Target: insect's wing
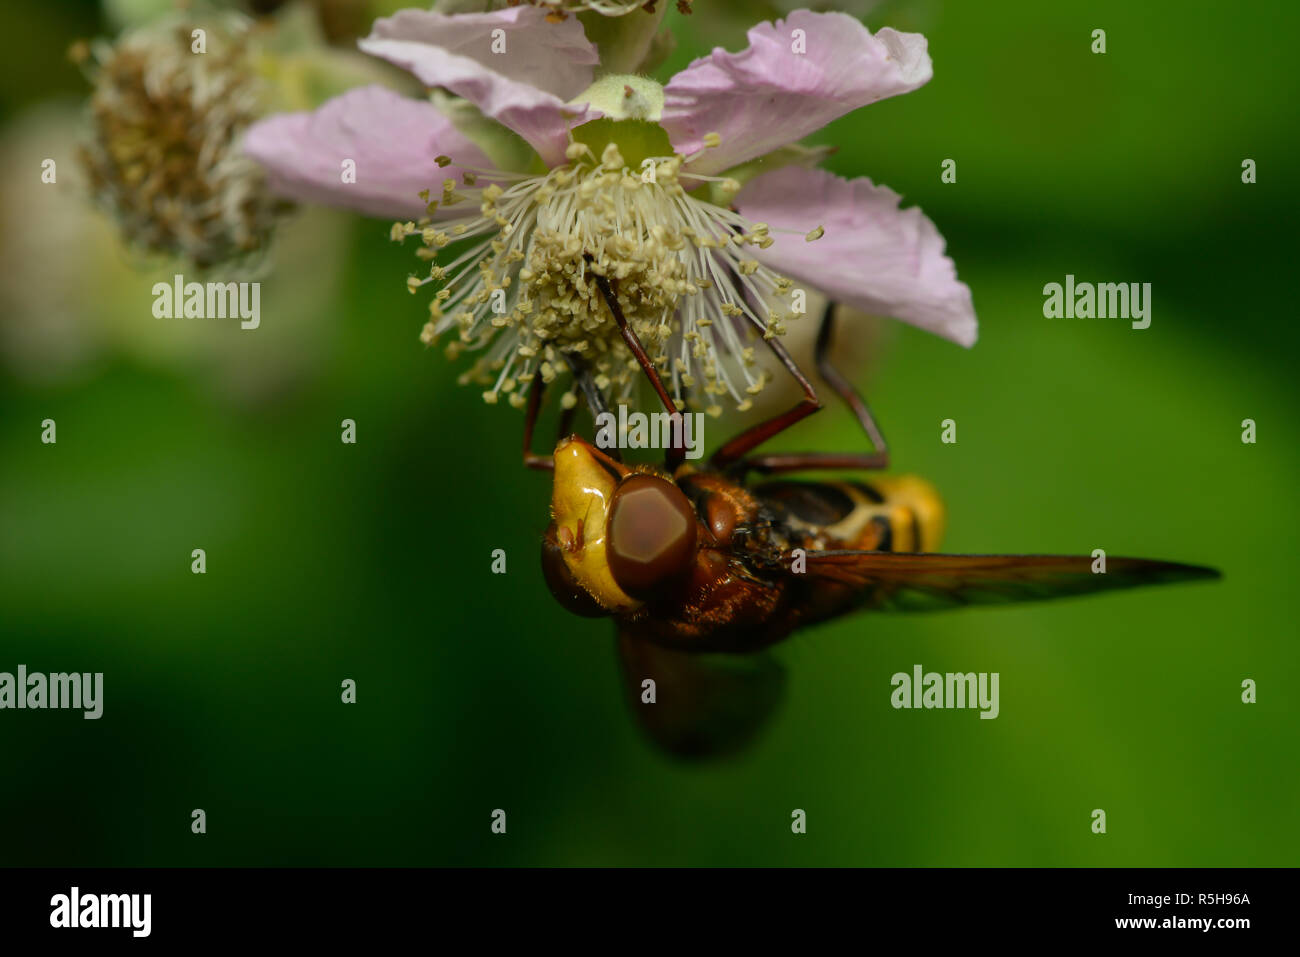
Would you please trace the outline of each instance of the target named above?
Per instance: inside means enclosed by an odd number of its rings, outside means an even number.
[[[765,653],[745,655],[697,654],[675,651],[620,633],[618,645],[628,702],[645,732],[664,750],[680,758],[713,758],[735,753],[754,740],[785,694],[785,671],[777,662]],[[648,700],[651,696],[647,681],[653,681],[653,703]]]
[[[1220,578],[1219,572],[1211,568],[1145,559],[1106,557],[1103,571],[1093,572],[1095,559],[1086,556],[1020,555],[970,555],[837,551],[807,552],[806,573],[826,588],[839,593],[840,603],[834,614],[856,609],[917,611],[1041,600],[1133,587]]]

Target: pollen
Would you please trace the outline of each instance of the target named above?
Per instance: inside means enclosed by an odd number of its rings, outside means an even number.
[[[710,412],[727,395],[736,406],[747,407],[766,379],[753,361],[753,343],[772,333],[769,318],[790,314],[791,281],[770,271],[749,251],[771,245],[768,225],[750,223],[732,210],[709,203],[692,192],[705,178],[684,170],[688,160],[676,155],[650,157],[629,169],[619,145],[611,141],[598,151],[576,142],[569,146],[566,163],[536,177],[479,173],[486,186],[466,189],[466,207],[477,211],[436,224],[396,223],[393,238],[420,237],[424,256],[437,258],[438,266],[426,277],[407,280],[411,291],[439,282],[430,321],[420,336],[425,342],[444,337],[482,354],[461,380],[482,384],[487,402],[503,397],[520,407],[534,377],[548,383],[568,371],[565,355],[583,358],[598,388],[613,398],[629,398],[645,376],[622,335],[610,298],[682,408],[707,396]]]

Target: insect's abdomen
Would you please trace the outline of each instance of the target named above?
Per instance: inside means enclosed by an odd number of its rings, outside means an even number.
[[[945,509],[932,484],[914,475],[878,478],[870,482],[835,481],[819,483],[791,481],[765,482],[754,490],[790,540],[789,545],[827,550],[855,550],[908,552],[936,551],[944,533]]]

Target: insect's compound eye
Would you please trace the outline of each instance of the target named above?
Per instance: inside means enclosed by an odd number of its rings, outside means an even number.
[[[541,562],[544,579],[551,593],[562,606],[572,613],[584,617],[602,617],[609,614],[578,582],[565,562],[562,550],[555,538],[555,528],[553,524],[542,539]]]
[[[606,557],[610,571],[620,587],[632,597],[645,598],[687,571],[695,554],[697,541],[697,520],[691,504],[677,486],[661,478],[646,474],[633,474],[624,479],[614,492],[607,527]]]

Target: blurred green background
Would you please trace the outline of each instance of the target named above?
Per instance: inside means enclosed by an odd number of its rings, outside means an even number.
[[[983,335],[971,352],[890,322],[865,381],[900,468],[932,478],[950,504],[948,550],[1127,553],[1218,565],[1225,581],[1018,608],[914,617],[857,617],[796,635],[776,652],[791,672],[791,696],[767,735],[738,761],[681,767],[645,745],[623,704],[609,623],[569,617],[546,593],[536,563],[549,480],[519,467],[519,414],[454,384],[457,369],[416,341],[425,309],[404,290],[412,252],[387,242],[387,223],[315,211],[294,226],[264,287],[261,330],[153,319],[150,270],[136,268],[70,188],[39,184],[40,157],[69,164],[83,80],[62,56],[70,40],[108,30],[93,3],[24,3],[0,11],[5,285],[0,369],[0,670],[104,672],[104,718],[86,722],[78,712],[0,711],[2,864],[509,864],[1290,865],[1297,863],[1297,503],[1295,224],[1300,208],[1294,50],[1300,5],[1103,1],[879,4],[865,22],[926,33],[937,74],[926,88],[846,116],[815,139],[840,146],[829,167],[889,184],[936,220],[975,299]],[[919,663],[928,670],[1000,672],[1001,716],[890,708],[890,675]],[[1119,320],[1044,320],[1042,286],[1069,273],[1081,280],[1152,282],[1153,323],[1140,333]],[[732,18],[710,17],[681,32],[672,70],[719,41],[735,50],[758,5],[731,4]],[[853,448],[862,441],[845,413],[825,411],[785,446]],[[958,444],[940,444],[940,420],[958,421]],[[489,833],[492,809],[508,811],[508,835]],[[357,445],[340,444],[341,419],[357,420]],[[190,551],[206,548],[207,575],[190,574]],[[790,834],[791,809],[807,811],[808,834]],[[190,834],[192,808],[207,811],[208,834]],[[508,574],[490,574],[492,549],[507,550]],[[340,704],[342,679],[357,681],[358,704]],[[1091,809],[1106,809],[1108,834],[1091,833]],[[58,444],[40,444],[44,418],[57,420]],[[1241,443],[1242,419],[1258,422],[1258,445]],[[957,159],[957,184],[939,182],[943,159]],[[1258,682],[1258,704],[1240,702],[1242,679]],[[1241,183],[1242,159],[1258,162],[1258,184]],[[1090,53],[1093,29],[1106,29],[1108,53]]]

